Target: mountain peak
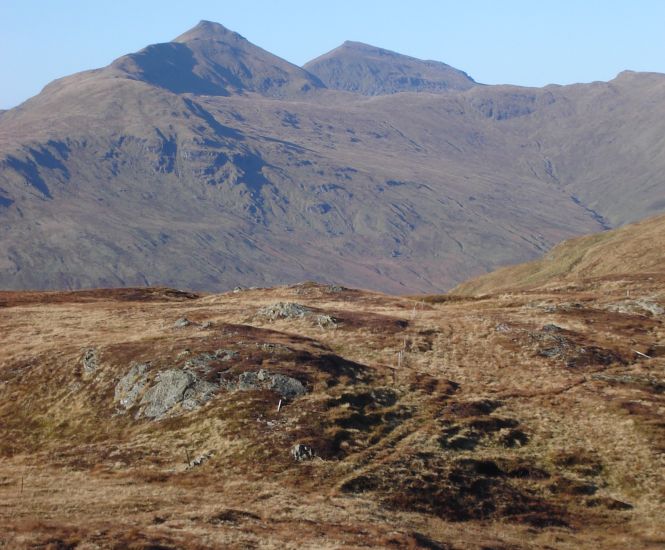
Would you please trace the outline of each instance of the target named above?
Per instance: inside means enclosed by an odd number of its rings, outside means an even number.
[[[465,90],[476,85],[475,81],[462,71],[440,62],[423,60],[360,42],[346,40],[342,45],[304,65],[305,69],[317,77],[328,87],[368,95],[382,95],[403,92],[425,92],[436,93]]]
[[[128,77],[167,89],[175,93],[188,93],[223,96],[248,92],[256,92],[268,96],[283,97],[296,95],[323,86],[317,78],[298,67],[256,46],[239,34],[218,23],[202,20],[195,26],[170,42],[151,45],[136,53],[123,56],[111,65],[112,70],[119,71]]]
[[[198,24],[193,27],[173,40],[173,42],[180,43],[185,43],[197,40],[220,40],[247,41],[244,37],[238,33],[231,30],[219,23],[206,20],[201,20]]]
[[[388,55],[394,57],[410,57],[390,50],[362,42],[347,40],[340,46],[328,53],[331,53],[340,50],[354,51],[361,53],[369,53]]]

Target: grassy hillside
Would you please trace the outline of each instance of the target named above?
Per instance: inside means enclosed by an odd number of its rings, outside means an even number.
[[[661,543],[665,498],[662,481],[665,331],[663,318],[665,275],[649,279],[605,283],[595,291],[542,292],[438,303],[313,284],[205,296],[153,288],[65,293],[0,292],[0,508],[0,548],[41,548],[159,549],[274,548],[626,548],[653,548]],[[295,459],[293,448],[312,449]],[[630,309],[649,306],[654,313]]]
[[[455,288],[451,293],[466,295],[483,294],[514,289],[526,289],[548,284],[604,276],[658,272],[665,270],[665,216],[658,216],[644,221],[613,230],[569,240],[558,245],[539,260],[518,265],[506,267],[463,283]]]

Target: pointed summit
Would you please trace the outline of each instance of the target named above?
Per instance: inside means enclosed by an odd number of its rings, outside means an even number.
[[[246,39],[236,32],[230,30],[221,24],[214,22],[205,20],[201,20],[197,25],[179,36],[172,41],[178,43],[185,43],[196,40],[211,40],[246,41]]]
[[[346,41],[339,47],[305,64],[304,68],[316,76],[329,88],[359,93],[365,95],[381,95],[402,92],[425,92],[436,93],[465,90],[475,86],[476,82],[465,73],[444,63],[422,60],[381,48],[358,42]]]
[[[143,81],[169,90],[175,93],[188,93],[223,96],[248,92],[256,92],[267,96],[288,97],[316,88],[324,87],[318,79],[301,68],[254,45],[239,34],[228,29],[221,24],[202,20],[194,27],[169,43],[151,45],[136,53],[121,57],[111,65],[111,70],[119,71],[129,78]]]

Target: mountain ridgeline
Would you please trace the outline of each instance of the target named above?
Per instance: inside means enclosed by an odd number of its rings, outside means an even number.
[[[319,78],[328,88],[359,93],[365,95],[381,95],[402,92],[438,92],[467,90],[477,84],[467,74],[441,62],[433,61],[425,61],[361,43],[348,41],[343,45],[328,53],[305,64],[304,68]]]
[[[502,265],[533,259],[563,239],[614,227],[665,211],[665,74],[624,72],[609,82],[530,88],[479,84],[463,72],[440,62],[424,61],[352,41],[298,68],[218,24],[204,21],[171,42],[149,46],[103,67],[56,80],[23,104],[0,115],[0,287],[7,289],[163,285],[215,291],[241,286],[266,286],[310,279],[393,292],[437,292]]]

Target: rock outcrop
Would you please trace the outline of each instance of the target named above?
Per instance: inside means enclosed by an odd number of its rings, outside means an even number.
[[[159,419],[178,409],[185,410],[193,410],[210,400],[220,388],[220,385],[202,379],[195,371],[187,369],[170,369],[157,372],[151,380],[150,366],[146,364],[137,364],[132,366],[130,370],[117,384],[115,390],[115,400],[125,411],[137,406],[136,419],[143,417],[154,419]]]
[[[140,403],[141,408],[140,414],[149,418],[157,419],[162,417],[178,405],[187,410],[193,410],[212,398],[219,389],[219,385],[199,379],[194,372],[185,370],[173,369],[158,373],[155,384],[145,392]]]
[[[147,418],[157,420],[174,413],[194,410],[212,399],[220,390],[235,391],[269,390],[279,395],[281,399],[292,400],[306,393],[307,389],[299,380],[285,375],[264,370],[243,372],[236,377],[220,372],[215,375],[213,362],[226,362],[234,359],[239,355],[236,351],[220,349],[212,353],[201,353],[187,360],[182,367],[155,371],[149,363],[133,364],[128,373],[119,380],[115,388],[115,402],[125,411],[135,409],[135,418]]]
[[[268,390],[273,391],[279,394],[281,398],[290,400],[305,394],[307,391],[303,384],[297,379],[284,375],[276,373],[274,374],[262,369],[257,372],[248,371],[240,374],[236,382],[230,381],[222,382],[228,389],[241,391],[264,390]]]
[[[336,328],[340,322],[334,316],[326,314],[317,314],[310,308],[294,302],[280,302],[273,304],[262,307],[258,310],[257,315],[272,321],[283,319],[297,319],[310,318],[314,323],[323,328]]]
[[[278,303],[265,306],[258,310],[257,314],[270,320],[287,319],[297,319],[306,317],[312,314],[312,310],[300,304],[293,302],[278,302]]]
[[[133,364],[127,374],[121,378],[115,388],[115,402],[119,403],[126,410],[132,408],[135,404],[137,399],[145,388],[148,382],[148,372],[151,366],[145,362],[141,364]]]

